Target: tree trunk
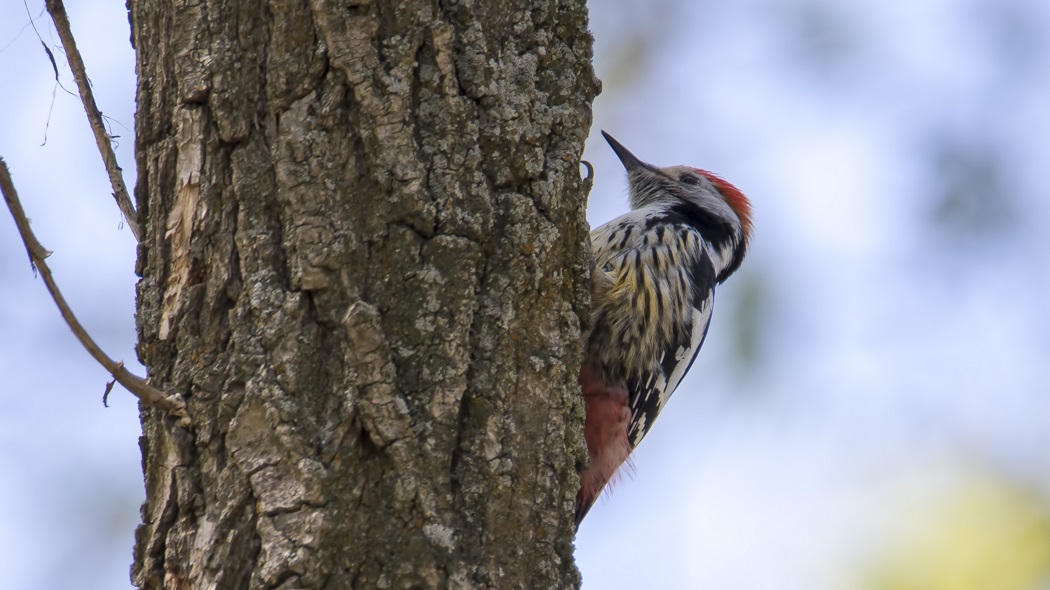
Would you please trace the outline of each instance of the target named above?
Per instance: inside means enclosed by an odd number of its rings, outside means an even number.
[[[583,323],[587,316],[587,235],[579,163],[596,89],[583,0],[422,1],[130,0],[138,67],[137,198],[146,231],[139,253],[138,350],[154,385],[186,395],[193,426],[187,430],[155,411],[144,409],[142,446],[147,493],[136,541],[132,580],[140,588],[564,588],[580,584],[572,557],[572,506],[583,457],[577,380]]]

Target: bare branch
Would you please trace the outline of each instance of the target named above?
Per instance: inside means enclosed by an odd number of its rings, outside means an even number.
[[[114,197],[127,222],[129,228],[137,241],[141,241],[141,230],[136,209],[132,203],[113,149],[111,143],[111,137],[105,129],[100,112],[95,101],[82,59],[76,45],[62,0],[46,0],[46,7],[54,22],[72,72],[78,87],[82,102],[111,182]]]
[[[105,354],[83,328],[64,299],[45,260],[51,253],[42,246],[33,233],[20,202],[5,161],[0,156],[0,190],[11,213],[27,250],[32,265],[39,273],[62,315],[76,337],[92,356],[112,375],[115,380],[149,406],[165,411],[181,419],[184,425],[189,425],[189,419],[184,401],[177,395],[168,395],[150,385],[146,380],[131,373],[125,369],[122,362],[114,361]]]

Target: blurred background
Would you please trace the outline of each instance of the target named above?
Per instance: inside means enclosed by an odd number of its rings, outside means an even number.
[[[933,0],[917,3],[751,0],[737,2],[600,0],[591,4],[597,74],[604,82],[586,155],[598,172],[588,215],[593,227],[627,211],[623,169],[597,132],[605,128],[643,159],[659,165],[688,164],[718,172],[750,196],[756,209],[756,236],[744,268],[721,289],[706,346],[656,426],[635,454],[634,466],[592,510],[576,541],[584,588],[665,588],[793,590],[1050,590],[1050,4],[1018,0]],[[102,408],[106,374],[80,349],[32,271],[8,214],[0,214],[0,576],[9,589],[126,588],[142,487],[136,403],[118,386]],[[110,354],[134,366],[134,240],[122,224],[78,99],[41,1],[0,3],[0,146],[62,288],[87,328]],[[70,16],[102,111],[108,116],[129,185],[133,185],[134,60],[123,3],[69,3]],[[29,19],[60,62],[60,88]]]

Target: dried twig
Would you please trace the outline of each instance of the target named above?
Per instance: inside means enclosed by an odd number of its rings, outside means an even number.
[[[76,337],[92,356],[112,375],[115,380],[149,406],[165,411],[181,419],[184,425],[190,424],[184,400],[178,395],[168,395],[150,385],[146,380],[131,373],[125,369],[122,362],[114,361],[105,354],[87,333],[68,306],[52,276],[46,260],[51,253],[42,246],[33,233],[20,202],[5,162],[0,157],[0,190],[11,213],[27,250],[32,265],[39,273],[62,315]]]
[[[105,129],[100,112],[95,101],[82,59],[76,45],[62,0],[46,0],[46,8],[54,22],[72,72],[78,87],[82,102],[111,182],[114,197],[126,220],[128,226],[137,241],[141,241],[141,231],[136,210],[132,203],[113,149],[110,136]]]

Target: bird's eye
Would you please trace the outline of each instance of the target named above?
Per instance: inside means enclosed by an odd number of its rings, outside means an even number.
[[[696,176],[689,174],[683,174],[679,179],[679,181],[685,184],[690,185],[694,185],[694,186],[699,184],[699,180]]]

